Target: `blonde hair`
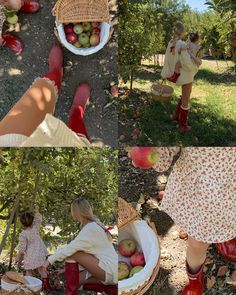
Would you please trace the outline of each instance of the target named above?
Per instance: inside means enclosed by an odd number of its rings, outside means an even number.
[[[174,27],[173,29],[173,33],[175,37],[179,37],[180,36],[185,32],[185,28],[182,22],[177,22]]]
[[[96,222],[99,226],[103,228],[109,240],[112,241],[112,237],[109,231],[107,231],[105,225],[100,221],[98,217],[93,214],[93,210],[89,202],[84,198],[78,198],[74,200],[73,200],[71,204],[71,208],[73,212],[78,212],[81,219],[80,222],[81,229],[82,228],[87,224],[87,221]]]

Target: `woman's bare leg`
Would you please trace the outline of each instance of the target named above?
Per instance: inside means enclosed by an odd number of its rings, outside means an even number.
[[[97,284],[101,283],[101,281],[93,277],[87,278],[86,280],[86,276],[88,272],[86,269],[85,271],[81,271],[79,275],[79,286],[83,286],[85,284]]]
[[[209,244],[197,241],[193,238],[189,236],[188,240],[188,244],[186,258],[189,268],[192,273],[197,273],[205,261],[206,260],[207,250],[209,246]]]
[[[13,107],[10,111],[0,123],[0,135],[11,134],[11,133],[20,134],[27,136],[30,136],[45,118],[46,114],[53,114],[57,98],[55,94],[54,86],[50,84],[47,80],[43,79],[39,79],[31,86],[17,103]]]
[[[71,259],[77,262],[82,266],[90,273],[91,273],[94,278],[100,281],[105,281],[106,278],[105,271],[99,267],[99,260],[94,256],[90,254],[88,254],[84,252],[79,251],[67,259],[70,260],[72,260]]]
[[[190,107],[190,99],[192,91],[192,83],[188,83],[190,84],[183,85],[182,88],[182,108],[185,109],[189,109]]]

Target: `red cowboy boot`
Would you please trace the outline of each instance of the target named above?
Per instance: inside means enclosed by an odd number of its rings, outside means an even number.
[[[118,293],[118,286],[116,285],[112,285],[96,284],[86,284],[83,286],[83,290],[89,291],[102,292],[100,293],[104,292],[109,295],[117,295]]]
[[[180,73],[178,73],[174,72],[174,74],[170,77],[166,79],[171,82],[176,83],[180,75]]]
[[[189,282],[185,287],[182,292],[182,295],[203,295],[204,287],[204,263],[201,267],[199,271],[195,274],[191,274],[187,262],[186,263],[186,270],[189,280]]]
[[[106,285],[106,287],[105,292],[109,295],[117,295],[118,293],[118,286],[116,285]]]
[[[85,126],[84,119],[84,113],[85,109],[90,97],[90,88],[88,84],[84,83],[83,83],[78,86],[70,112],[70,114],[67,126],[76,133],[84,134],[89,141],[89,137]]]
[[[51,286],[49,281],[49,277],[45,278],[42,278],[42,288],[44,291],[48,291],[53,290],[52,286]]]
[[[222,243],[217,243],[216,246],[218,250],[221,254],[222,256],[231,261],[232,261],[236,262],[236,239],[235,239]]]
[[[62,81],[63,73],[63,53],[61,48],[59,45],[55,45],[51,50],[49,56],[49,72],[42,77],[47,78],[55,82],[55,86],[56,85],[58,89],[60,89]]]
[[[188,119],[189,109],[183,109],[181,105],[180,109],[179,120],[179,128],[180,132],[184,132],[183,133],[187,132],[191,130],[191,128],[187,123]]]
[[[66,286],[65,295],[76,295],[78,294],[79,284],[79,270],[78,263],[76,262],[71,262],[73,263],[67,262],[65,264],[65,274]]]
[[[24,0],[21,8],[20,11],[27,13],[35,13],[39,11],[43,6],[37,1],[30,1]]]
[[[182,98],[181,96],[177,105],[176,110],[173,114],[172,116],[172,120],[176,121],[180,121],[179,120],[180,111],[182,102]]]
[[[20,38],[12,34],[6,33],[8,34],[3,34],[2,37],[3,41],[2,42],[2,46],[6,45],[7,46],[17,54],[21,54],[23,52],[24,48],[24,46]]]

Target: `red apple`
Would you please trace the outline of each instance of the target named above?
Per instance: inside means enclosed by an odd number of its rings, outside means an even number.
[[[93,28],[95,28],[99,27],[100,23],[98,22],[92,22],[91,24]]]
[[[133,268],[132,269],[129,275],[129,278],[133,276],[135,274],[141,271],[143,268],[142,266],[137,266]]]
[[[73,33],[70,33],[66,35],[66,38],[69,43],[73,44],[77,42],[78,41],[78,37],[77,34]]]
[[[125,239],[120,242],[118,246],[118,250],[121,255],[125,257],[129,257],[133,255],[135,253],[137,246],[135,241],[127,239]]]
[[[159,156],[157,151],[156,148],[152,147],[132,147],[129,151],[129,156],[132,160],[132,164],[136,167],[142,168],[143,169],[147,169],[151,168],[157,163]]]
[[[133,267],[138,266],[144,266],[145,264],[145,258],[143,253],[141,252],[136,252],[136,253],[132,255],[130,259],[130,263]]]
[[[100,37],[97,35],[92,35],[90,38],[90,44],[93,46],[97,46],[98,45],[100,41]]]
[[[101,30],[98,28],[94,28],[92,31],[92,35],[98,35],[99,37]]]
[[[64,30],[66,34],[69,34],[74,32],[74,28],[73,24],[69,24],[64,26]]]
[[[129,267],[127,263],[122,261],[119,261],[118,264],[118,279],[119,281],[125,279],[129,276]]]

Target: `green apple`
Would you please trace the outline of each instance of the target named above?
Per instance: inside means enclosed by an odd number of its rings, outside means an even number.
[[[7,22],[10,24],[15,25],[18,21],[18,16],[16,15],[11,16],[7,17]]]
[[[90,43],[88,43],[82,46],[85,48],[87,48],[91,47]]]
[[[77,42],[73,44],[76,48],[80,48],[82,46],[78,40]]]
[[[85,33],[83,33],[79,35],[79,41],[82,46],[87,45],[89,42],[89,36]]]
[[[132,268],[129,275],[129,278],[133,276],[135,274],[141,271],[143,268],[142,266],[137,266],[133,268]]]
[[[83,26],[80,24],[76,24],[73,29],[75,33],[79,35],[80,34],[83,32]]]
[[[85,30],[86,32],[91,30],[92,26],[90,22],[84,22],[83,25],[84,32]]]

